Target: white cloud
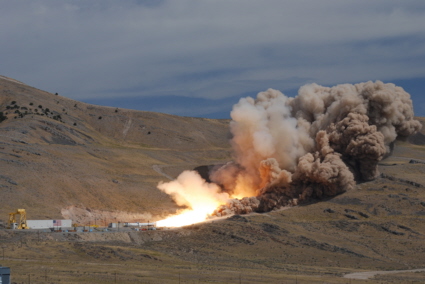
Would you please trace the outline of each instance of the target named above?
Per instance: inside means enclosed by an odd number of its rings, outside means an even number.
[[[99,0],[70,2],[47,0],[34,0],[30,2],[0,0],[0,36],[2,40],[0,74],[15,78],[31,85],[77,99],[116,95],[130,89],[126,94],[134,96],[172,94],[189,96],[222,98],[257,89],[278,88],[295,88],[308,81],[329,84],[369,80],[418,77],[425,76],[425,1],[354,0],[348,1],[326,0],[319,1],[313,0],[284,1],[278,0],[226,0],[204,1],[195,0],[143,1],[111,1]]]

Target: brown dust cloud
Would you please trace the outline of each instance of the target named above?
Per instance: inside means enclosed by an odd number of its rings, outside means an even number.
[[[232,134],[233,161],[215,168],[210,172],[209,181],[202,180],[196,171],[185,171],[175,181],[160,184],[159,188],[172,196],[178,204],[192,208],[198,203],[198,199],[206,196],[214,201],[214,211],[207,214],[218,216],[256,212],[265,212],[289,205],[295,205],[300,202],[334,196],[354,188],[357,182],[370,181],[379,175],[377,165],[385,156],[390,155],[395,140],[405,138],[420,130],[421,124],[415,119],[410,95],[400,87],[379,81],[370,82],[355,84],[344,84],[331,87],[309,84],[301,87],[296,97],[288,97],[277,90],[271,89],[259,93],[256,98],[242,98],[233,108],[231,115],[230,130]],[[197,186],[193,187],[193,179]]]

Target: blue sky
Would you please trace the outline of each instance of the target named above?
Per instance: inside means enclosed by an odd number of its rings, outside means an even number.
[[[0,75],[11,77],[38,88],[81,101],[115,107],[164,112],[179,115],[218,118],[228,118],[232,106],[241,97],[254,95],[269,88],[275,88],[292,97],[302,85],[314,82],[325,86],[379,80],[396,83],[411,94],[416,115],[425,117],[425,1],[361,0],[295,0],[291,1],[273,0],[156,0],[110,1],[106,0],[74,1],[41,0],[23,1],[0,0]]]

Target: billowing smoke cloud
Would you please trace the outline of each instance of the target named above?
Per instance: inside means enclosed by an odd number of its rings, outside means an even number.
[[[288,98],[278,91],[272,89],[259,93],[256,99],[250,98],[243,98],[235,105],[231,114],[232,120],[230,125],[233,138],[231,142],[235,153],[235,161],[215,170],[211,175],[211,180],[219,185],[232,196],[247,197],[240,200],[232,200],[216,210],[215,214],[220,216],[231,213],[265,212],[287,204],[295,204],[299,201],[335,195],[354,188],[356,181],[372,180],[378,175],[377,164],[390,150],[390,145],[398,138],[406,137],[418,131],[422,126],[414,117],[410,95],[398,86],[377,81],[353,85],[349,84],[339,85],[331,88],[312,84],[301,87],[296,98]]]
[[[161,182],[158,186],[159,189],[172,196],[176,203],[181,206],[185,206],[190,208],[194,204],[201,204],[201,206],[205,206],[204,203],[208,204],[210,200],[227,201],[229,197],[228,193],[221,192],[221,190],[216,184],[212,183],[208,183],[200,177],[198,173],[194,171],[185,171],[181,173],[177,179],[166,183]]]
[[[220,216],[236,213],[265,212],[287,205],[294,205],[301,201],[330,197],[354,188],[357,181],[367,181],[373,179],[379,175],[377,167],[379,161],[389,154],[395,139],[406,137],[418,131],[422,126],[414,117],[410,95],[399,87],[378,81],[353,85],[349,84],[339,85],[331,88],[312,84],[301,87],[297,96],[293,98],[287,97],[280,92],[272,89],[259,93],[256,99],[250,97],[241,99],[232,109],[230,128],[233,135],[231,142],[234,152],[234,161],[214,169],[210,175],[210,180],[214,183],[207,183],[195,172],[183,172],[176,181],[159,185],[160,189],[173,196],[177,203],[192,208],[195,216],[206,215],[216,209],[213,215]]]

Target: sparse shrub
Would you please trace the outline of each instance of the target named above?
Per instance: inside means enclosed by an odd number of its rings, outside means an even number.
[[[102,116],[99,116],[98,118],[99,120],[102,119]]]
[[[12,105],[16,104],[16,101],[12,101],[11,104]]]
[[[78,124],[75,122],[72,124],[75,126]]]
[[[7,119],[6,115],[5,117],[3,113],[4,112],[0,112],[0,122],[1,122]]]
[[[118,108],[116,108],[115,111],[116,114],[118,112]]]
[[[42,105],[39,105],[38,108],[42,109],[43,108]]]
[[[57,96],[58,94],[56,91],[55,95]]]
[[[28,104],[32,106],[34,104],[31,102]]]

